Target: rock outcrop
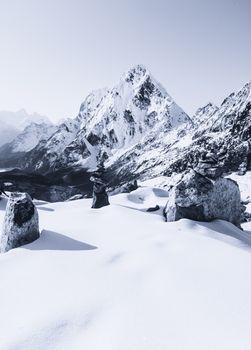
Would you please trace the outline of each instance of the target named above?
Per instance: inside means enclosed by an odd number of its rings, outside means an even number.
[[[9,200],[7,204],[6,211],[2,233],[0,239],[0,251],[3,253],[26,244],[30,243],[39,238],[40,235],[39,230],[39,223],[38,214],[37,210],[32,201],[30,196],[26,193],[21,193],[15,192],[11,194]]]
[[[107,186],[104,175],[105,175],[105,171],[104,167],[101,166],[96,172],[94,172],[90,179],[93,184],[93,199],[92,208],[101,208],[110,204],[109,202],[108,195],[106,191],[106,186]]]
[[[186,173],[185,173],[181,180],[169,191],[169,198],[165,208],[164,209],[164,215],[167,221],[175,221],[184,218],[200,221],[211,221],[216,219],[220,219],[228,221],[240,228],[241,214],[241,204],[239,187],[236,182],[230,179],[223,178],[219,178],[214,181],[192,170]]]

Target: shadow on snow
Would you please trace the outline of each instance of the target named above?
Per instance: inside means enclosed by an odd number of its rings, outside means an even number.
[[[34,250],[45,250],[66,251],[76,251],[93,250],[97,249],[97,247],[74,239],[59,233],[52,231],[47,230],[43,230],[39,239],[32,243],[25,246],[24,247],[25,249]]]

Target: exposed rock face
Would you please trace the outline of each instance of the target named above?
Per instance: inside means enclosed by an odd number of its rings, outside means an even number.
[[[137,189],[138,187],[137,181],[135,180],[130,182],[129,182],[121,186],[120,191],[120,193],[129,193]]]
[[[0,250],[2,253],[14,248],[30,243],[39,238],[40,235],[39,230],[39,225],[38,214],[37,210],[32,201],[30,196],[26,193],[21,193],[15,192],[11,194],[7,205],[3,228],[0,241]]]
[[[241,204],[239,187],[236,182],[230,179],[220,178],[213,181],[192,170],[184,174],[182,179],[178,182],[176,186],[171,189],[169,193],[169,198],[164,211],[164,215],[167,221],[175,221],[184,218],[200,221],[211,221],[215,219],[220,219],[228,221],[240,228],[241,214]]]

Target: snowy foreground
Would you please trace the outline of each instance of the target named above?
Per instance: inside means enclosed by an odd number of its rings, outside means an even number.
[[[146,208],[159,204],[163,206],[166,201],[164,189],[141,188],[132,193],[113,196],[109,207],[96,210],[90,209],[91,203],[89,199],[53,204],[36,202],[40,217],[41,239],[22,248],[18,248],[0,256],[0,350],[9,350],[168,350],[200,349],[207,350],[247,350],[251,348],[251,223],[244,224],[242,232],[232,225],[222,221],[211,223],[199,223],[187,220],[171,223],[164,222],[160,211],[147,214]],[[0,201],[0,221],[3,221],[5,200]],[[250,173],[246,179],[251,186]],[[248,188],[244,183],[243,188],[247,194]]]

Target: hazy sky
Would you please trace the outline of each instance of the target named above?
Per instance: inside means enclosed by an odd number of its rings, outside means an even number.
[[[191,114],[194,110],[210,101],[218,104],[232,91],[241,88],[244,83],[251,79],[251,0],[89,0],[0,0],[0,110],[17,110],[24,107],[30,112],[35,111],[46,115],[55,120],[69,116],[74,117],[78,112],[79,106],[89,92],[95,89],[115,85],[123,72],[138,63],[143,63],[162,84],[184,110]]]

